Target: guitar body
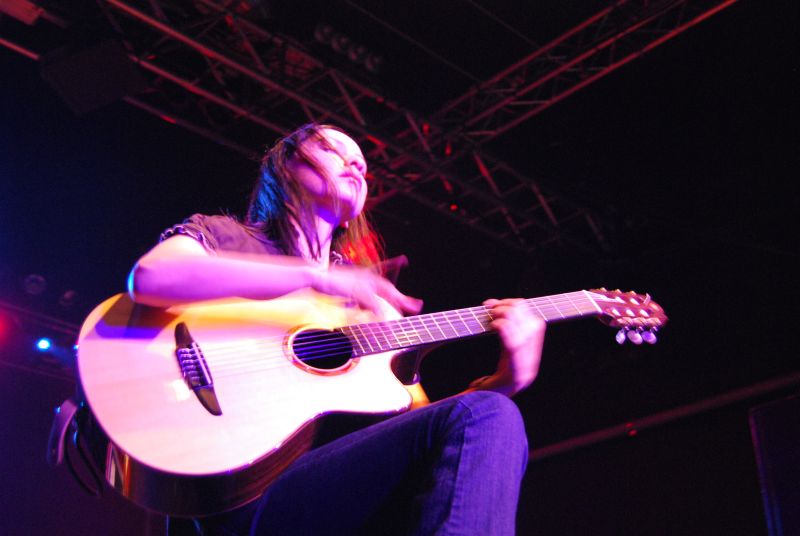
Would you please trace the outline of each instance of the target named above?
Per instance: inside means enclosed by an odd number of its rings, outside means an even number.
[[[127,295],[119,294],[100,304],[88,317],[80,332],[78,366],[81,387],[97,426],[87,436],[109,441],[99,457],[107,480],[124,495],[146,508],[178,516],[197,516],[228,510],[257,498],[288,464],[307,449],[313,437],[313,420],[328,412],[385,413],[403,411],[411,404],[411,396],[390,370],[396,351],[350,359],[331,369],[318,369],[298,359],[292,349],[293,337],[310,327],[325,329],[372,320],[366,312],[344,306],[340,300],[305,290],[268,301],[232,300],[198,303],[161,309],[134,304]],[[188,333],[211,386],[193,390],[185,377],[187,370],[176,356],[178,332]]]

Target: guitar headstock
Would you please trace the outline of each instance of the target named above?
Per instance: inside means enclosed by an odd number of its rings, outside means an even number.
[[[617,334],[617,341],[621,344],[627,339],[638,345],[643,341],[653,345],[656,341],[656,332],[666,323],[668,319],[661,306],[654,302],[648,294],[643,295],[632,291],[624,292],[617,290],[610,291],[603,288],[589,290],[590,296],[601,311],[600,316],[601,321],[610,326],[620,328]]]

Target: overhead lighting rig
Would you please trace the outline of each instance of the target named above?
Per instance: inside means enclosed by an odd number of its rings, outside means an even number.
[[[316,41],[331,48],[334,51],[346,57],[353,63],[357,65],[362,66],[368,71],[374,74],[379,73],[384,63],[384,58],[368,49],[363,45],[354,41],[348,36],[329,25],[324,23],[317,24],[314,35]]]

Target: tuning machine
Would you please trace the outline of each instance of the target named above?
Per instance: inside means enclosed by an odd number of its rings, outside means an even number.
[[[639,345],[645,342],[650,345],[657,343],[657,328],[653,327],[646,330],[640,327],[634,329],[626,326],[620,329],[615,336],[616,342],[621,345],[627,340],[634,344]]]

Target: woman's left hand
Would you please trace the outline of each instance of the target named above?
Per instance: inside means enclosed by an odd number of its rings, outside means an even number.
[[[488,299],[483,304],[493,317],[489,325],[499,334],[503,348],[497,370],[493,375],[473,383],[472,387],[479,389],[488,389],[498,391],[510,396],[528,387],[537,376],[541,359],[546,323],[527,306],[523,299]]]

